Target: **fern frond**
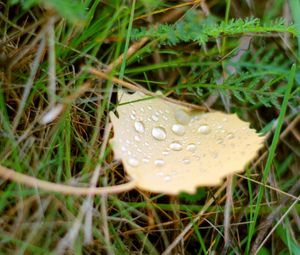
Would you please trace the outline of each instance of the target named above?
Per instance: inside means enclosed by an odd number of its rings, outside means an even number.
[[[233,19],[228,22],[223,22],[217,23],[211,20],[196,20],[191,21],[193,15],[189,15],[186,18],[172,25],[162,24],[155,27],[154,26],[147,29],[144,27],[132,30],[132,40],[137,40],[143,37],[147,37],[158,40],[162,44],[174,45],[181,42],[197,42],[201,45],[206,43],[210,39],[217,38],[221,36],[231,36],[243,34],[279,33],[287,32],[296,35],[296,28],[292,25],[286,26],[283,19],[279,19],[267,24],[262,24],[260,20],[256,18],[237,19]]]

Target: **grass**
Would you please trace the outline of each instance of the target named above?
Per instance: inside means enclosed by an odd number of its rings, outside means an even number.
[[[0,254],[103,254],[266,254],[299,254],[300,247],[299,166],[300,85],[299,66],[299,5],[294,1],[272,1],[272,12],[266,4],[249,1],[249,5],[235,1],[189,1],[64,1],[63,5],[54,0],[36,1],[1,2],[0,25],[0,165],[42,180],[77,186],[112,186],[126,183],[126,174],[121,164],[115,161],[108,140],[113,135],[107,114],[117,106],[116,91],[122,84],[99,78],[88,70],[93,68],[106,72],[108,76],[138,84],[152,92],[159,90],[169,97],[200,106],[206,106],[217,110],[235,112],[260,132],[268,135],[264,147],[243,173],[233,177],[232,192],[226,192],[227,183],[215,188],[199,187],[196,194],[181,194],[175,197],[149,193],[138,189],[115,194],[86,197],[51,192],[0,179]],[[44,125],[40,121],[46,112],[53,109],[53,104],[63,104],[62,112],[55,120]]]

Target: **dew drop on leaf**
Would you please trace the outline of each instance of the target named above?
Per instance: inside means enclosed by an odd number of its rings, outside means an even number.
[[[179,136],[183,136],[185,133],[185,127],[183,125],[179,124],[175,124],[171,126],[173,127],[171,128],[174,133]]]
[[[175,141],[171,143],[169,147],[171,147],[169,148],[175,151],[179,151],[182,150],[182,146],[181,143],[177,142],[179,141]]]
[[[152,136],[157,140],[161,140],[161,141],[166,139],[167,135],[165,129],[161,127],[154,127],[152,130]]]
[[[198,132],[202,134],[209,134],[211,131],[211,129],[208,125],[204,124],[202,125],[200,125],[198,129]]]
[[[144,133],[145,129],[145,127],[143,123],[144,122],[139,121],[135,121],[134,125],[135,129],[138,133]]]

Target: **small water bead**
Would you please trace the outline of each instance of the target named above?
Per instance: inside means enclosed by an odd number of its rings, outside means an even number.
[[[126,150],[127,150],[125,146],[122,146],[121,149],[124,153]]]
[[[183,164],[190,164],[191,163],[190,159],[186,158],[185,157],[182,161]]]
[[[143,107],[141,107],[140,110],[143,114],[145,111]]]
[[[165,161],[161,159],[158,159],[154,161],[155,166],[158,167],[162,167],[165,163]]]
[[[149,146],[150,144],[147,142],[145,142],[145,146]]]
[[[136,135],[134,136],[134,140],[140,142],[138,141],[142,141],[141,140],[140,136]]]
[[[135,121],[134,125],[135,129],[138,133],[144,133],[145,129],[145,127],[143,123],[144,122],[139,121]]]
[[[141,160],[145,163],[149,163],[150,160],[148,158],[144,158]]]
[[[231,133],[228,133],[226,137],[229,139],[233,139],[234,138],[234,134],[230,132]]]
[[[162,171],[160,171],[155,174],[158,176],[164,176],[164,172]]]
[[[137,159],[133,158],[129,158],[128,162],[130,166],[131,165],[133,167],[137,167],[139,165],[139,161]]]
[[[171,147],[169,148],[175,151],[179,151],[182,150],[182,145],[177,141],[175,141],[171,143],[169,147]]]
[[[196,145],[192,143],[187,145],[187,150],[190,152],[195,152],[196,150]]]
[[[167,182],[171,181],[172,179],[172,177],[168,175],[167,174],[164,178],[164,181]]]
[[[161,141],[166,139],[167,135],[165,129],[161,127],[154,127],[152,130],[152,136],[156,139]]]
[[[152,115],[151,119],[156,122],[160,119],[155,115]]]
[[[152,110],[152,107],[151,106],[147,106],[148,111],[149,110]]]
[[[134,114],[130,114],[130,118],[133,120],[137,119],[136,118],[136,115]]]
[[[170,152],[168,151],[164,151],[163,150],[162,155],[166,156],[170,154]]]
[[[218,144],[223,144],[223,139],[222,138],[218,138],[216,142]]]
[[[175,118],[177,122],[181,124],[186,125],[190,122],[190,115],[189,117],[188,113],[181,109],[179,109],[175,111]]]
[[[211,131],[211,129],[208,125],[204,124],[202,125],[200,125],[198,129],[198,132],[202,134],[209,134]]]
[[[166,116],[162,116],[162,117],[166,122],[168,119],[168,117]]]
[[[176,135],[183,136],[185,133],[185,127],[183,125],[179,124],[174,124],[171,129],[172,129],[172,130]]]

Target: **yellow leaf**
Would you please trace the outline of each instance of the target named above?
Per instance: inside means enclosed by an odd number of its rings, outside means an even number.
[[[264,141],[264,137],[259,137],[255,130],[249,128],[249,123],[240,120],[236,114],[226,114],[218,111],[207,113],[191,110],[183,106],[172,103],[159,98],[149,97],[140,92],[129,95],[120,89],[118,96],[120,105],[116,108],[118,117],[111,111],[110,115],[114,130],[114,136],[111,142],[116,159],[121,159],[125,169],[129,176],[136,181],[137,187],[152,192],[159,192],[173,195],[183,191],[190,193],[195,192],[198,186],[211,186],[220,184],[223,178],[230,174],[242,172],[246,164],[256,156]]]

